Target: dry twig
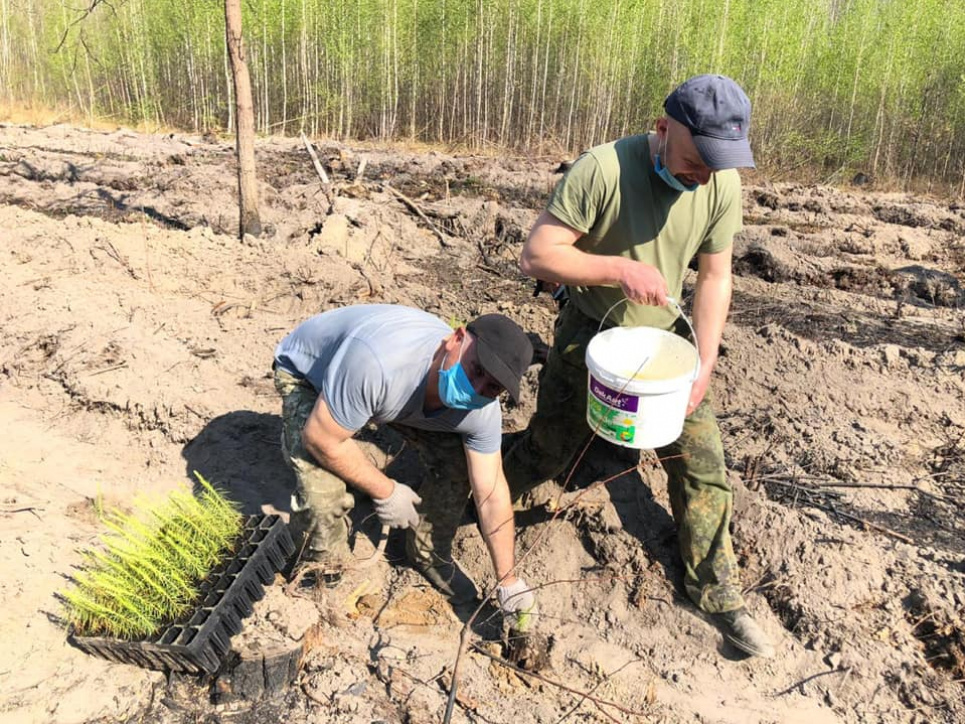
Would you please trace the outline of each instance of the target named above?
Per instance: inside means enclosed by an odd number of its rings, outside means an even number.
[[[909,544],[914,545],[915,541],[909,537],[896,531],[851,514],[838,510],[831,506],[823,506],[816,503],[816,507],[820,508],[828,512],[844,517],[861,524],[869,528],[890,536]]]
[[[313,146],[304,133],[300,134],[301,139],[307,150],[311,158],[313,166],[323,185],[329,186],[331,182],[324,168],[321,163]]]
[[[427,224],[439,241],[442,246],[447,248],[452,246],[435,224],[430,220],[419,206],[412,200],[388,184],[383,184],[384,188],[391,192],[422,219]]]
[[[928,492],[914,485],[902,484],[889,484],[855,483],[820,482],[815,482],[813,487],[824,488],[861,488],[872,489],[895,490],[911,490],[940,501],[947,501],[946,497],[939,494]]]
[[[547,684],[576,695],[593,702],[599,707],[608,706],[628,715],[639,717],[647,716],[646,712],[629,709],[614,702],[593,696],[592,693],[579,690],[530,671],[518,667],[505,660],[486,651],[477,645],[473,645],[474,650],[501,665],[524,677],[528,676]],[[601,708],[600,712],[615,722],[612,716]],[[455,669],[452,676],[455,677]]]

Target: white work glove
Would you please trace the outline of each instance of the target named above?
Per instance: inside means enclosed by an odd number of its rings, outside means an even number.
[[[373,499],[374,508],[378,517],[382,524],[391,528],[414,528],[418,526],[420,517],[414,505],[422,503],[422,499],[407,485],[393,480],[394,486],[392,493],[385,499]]]
[[[526,582],[518,578],[515,583],[505,586],[498,586],[496,591],[499,606],[505,620],[513,631],[520,633],[527,633],[534,627],[539,614],[534,592]]]

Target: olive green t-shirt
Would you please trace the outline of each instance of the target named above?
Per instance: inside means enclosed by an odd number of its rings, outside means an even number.
[[[734,234],[742,229],[740,177],[735,169],[714,172],[708,183],[691,192],[678,192],[670,188],[653,170],[647,134],[628,137],[595,147],[582,155],[559,183],[551,196],[547,210],[561,222],[584,234],[576,243],[577,248],[591,254],[623,256],[655,266],[666,279],[670,295],[680,299],[686,267],[697,253],[720,253],[732,244]],[[628,301],[614,307],[607,317],[607,323],[623,326],[653,326],[669,330],[677,314],[670,308],[634,304]],[[610,308],[625,296],[619,286],[609,287],[577,287],[570,290],[572,303],[591,318],[601,320]]]

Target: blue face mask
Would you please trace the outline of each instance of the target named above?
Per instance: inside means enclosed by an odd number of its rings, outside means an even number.
[[[693,192],[698,188],[699,184],[694,184],[689,186],[685,185],[670,172],[661,162],[660,154],[656,153],[654,162],[656,174],[671,188],[679,192]]]
[[[472,410],[479,409],[494,401],[494,399],[477,394],[462,366],[461,361],[457,361],[454,365],[447,370],[440,369],[439,373],[438,390],[439,396],[442,402],[446,407],[463,410]],[[463,350],[460,349],[460,357]]]

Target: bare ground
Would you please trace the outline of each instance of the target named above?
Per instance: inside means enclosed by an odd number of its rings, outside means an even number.
[[[189,483],[192,469],[227,487],[249,512],[287,508],[292,480],[276,445],[281,422],[269,371],[273,345],[300,320],[335,305],[375,301],[415,305],[457,322],[487,311],[503,311],[548,342],[555,311],[514,268],[521,241],[554,183],[557,160],[473,157],[321,144],[321,154],[338,188],[331,206],[300,144],[284,138],[258,143],[265,239],[236,241],[232,146],[195,137],[0,125],[0,430],[0,606],[0,722],[144,721],[441,722],[465,611],[454,612],[404,564],[394,536],[385,562],[357,568],[336,589],[307,592],[274,585],[245,629],[307,644],[298,684],[280,698],[234,702],[196,683],[88,657],[67,645],[54,594],[99,532],[98,510]],[[595,442],[569,481],[576,491],[613,476],[611,483],[557,499],[562,480],[540,488],[518,520],[523,573],[541,592],[545,628],[554,635],[545,681],[519,676],[480,652],[464,656],[455,721],[950,722],[965,720],[965,584],[965,381],[965,208],[954,203],[867,190],[765,184],[753,179],[744,194],[746,227],[735,248],[735,297],[714,385],[736,499],[735,538],[751,608],[779,644],[776,659],[742,659],[683,597],[665,486],[651,460]],[[469,521],[457,537],[460,557],[481,583],[492,583],[485,548]],[[376,437],[371,452],[417,483],[418,467],[396,440]],[[509,428],[524,427],[535,401],[535,366],[521,406],[506,410]],[[484,650],[499,657],[500,651],[486,610],[475,630]],[[362,503],[356,553],[370,555],[374,533]],[[416,201],[435,229],[413,213],[388,186]]]

